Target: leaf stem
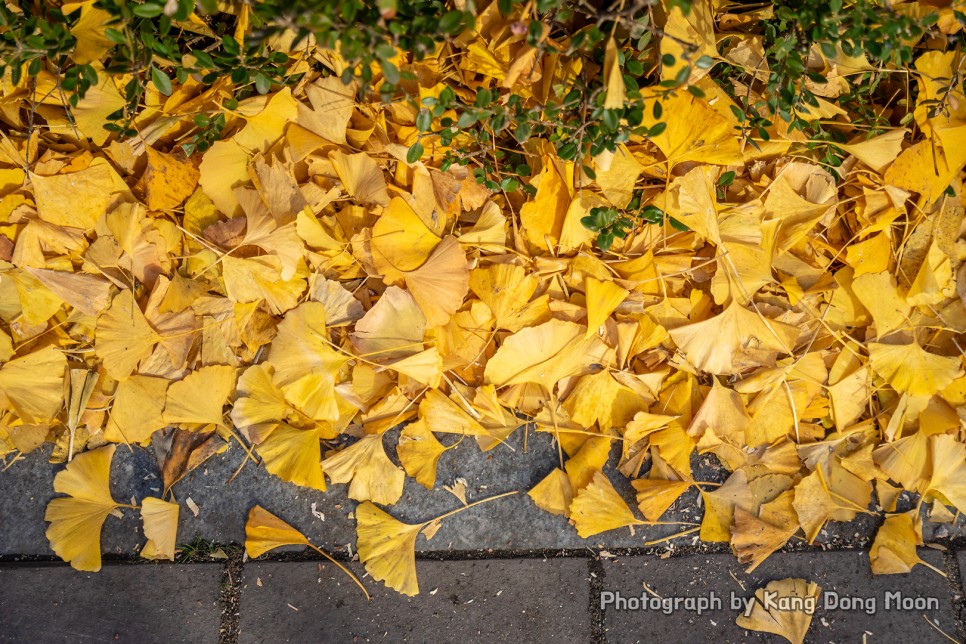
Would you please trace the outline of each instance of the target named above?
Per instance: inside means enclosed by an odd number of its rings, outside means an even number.
[[[326,552],[313,544],[309,543],[309,547],[316,551],[332,563],[350,577],[353,581],[362,591],[366,597],[367,600],[371,601],[371,596],[356,575]]]
[[[452,516],[470,508],[502,498],[514,495],[519,493],[519,491],[516,490],[508,492],[479,500],[438,516],[419,525],[425,526],[431,523],[439,521]]]

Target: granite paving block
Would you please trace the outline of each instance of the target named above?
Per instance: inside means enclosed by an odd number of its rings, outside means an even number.
[[[505,443],[488,452],[481,452],[473,439],[442,435],[440,440],[455,447],[446,451],[439,460],[436,485],[429,491],[407,476],[401,500],[386,510],[404,522],[422,522],[460,506],[460,501],[443,487],[463,479],[469,502],[514,490],[521,494],[476,507],[446,520],[435,540],[417,539],[416,551],[427,553],[492,550],[510,551],[597,548],[639,548],[654,544],[665,547],[664,539],[699,524],[704,513],[695,489],[687,491],[661,519],[676,524],[613,530],[582,540],[565,518],[539,510],[526,493],[558,465],[558,454],[549,434],[530,432],[524,452],[524,432],[520,429]],[[246,515],[256,503],[275,513],[324,547],[349,552],[355,541],[355,522],[352,516],[356,503],[347,497],[347,485],[333,484],[324,492],[287,483],[246,459],[245,451],[236,445],[210,459],[173,486],[174,498],[182,503],[177,543],[186,544],[197,538],[223,543],[243,543]],[[44,536],[47,525],[43,520],[45,505],[53,497],[52,478],[64,465],[50,465],[48,445],[0,473],[0,556],[53,555]],[[112,492],[117,500],[137,504],[145,497],[162,493],[158,467],[150,450],[118,446],[112,467]],[[102,551],[106,554],[134,556],[145,543],[138,511],[122,509],[123,518],[109,517],[102,531]],[[878,524],[873,514],[861,514],[852,522],[827,524],[816,543],[836,547],[863,547],[869,544]],[[613,468],[620,454],[616,444],[605,472],[632,509],[637,509],[631,482]],[[721,474],[713,458],[695,455],[691,461],[697,480],[716,480]],[[957,536],[957,525],[925,523],[926,539]],[[394,461],[398,429],[385,434],[386,451]],[[694,545],[698,538],[692,534],[674,541],[679,545]],[[185,502],[189,497],[198,511],[196,515]]]
[[[951,637],[958,637],[953,598],[946,578],[920,564],[908,575],[871,575],[867,551],[855,551],[783,553],[774,555],[748,575],[731,554],[693,555],[661,559],[657,557],[622,557],[604,562],[604,580],[600,603],[605,604],[605,628],[609,643],[649,642],[673,632],[680,641],[712,641],[722,643],[757,641],[783,642],[782,638],[741,629],[735,623],[741,600],[752,597],[756,589],[775,579],[800,578],[817,583],[822,589],[806,642],[946,642],[950,641],[926,622],[926,618]],[[700,604],[694,599],[690,606],[681,599],[676,610],[666,611],[652,593],[670,602],[675,598],[705,598],[710,609],[699,613]],[[941,570],[943,565],[941,552],[922,548],[919,556]],[[632,603],[618,605],[617,592],[624,598],[652,598],[638,611]]]
[[[369,603],[355,584],[332,564],[308,562],[282,562],[248,563],[245,568],[240,605],[240,643],[283,642],[520,642],[589,642],[591,638],[588,567],[586,559],[558,558],[468,561],[416,561],[421,594],[411,598],[394,592],[368,576],[363,581],[373,598]]]
[[[220,622],[219,595],[222,566],[210,564],[176,565],[171,564],[105,565],[99,573],[82,573],[63,565],[38,565],[17,564],[0,566],[0,642],[29,642],[33,644],[91,642],[129,642],[133,644],[168,644],[177,642],[218,643]]]

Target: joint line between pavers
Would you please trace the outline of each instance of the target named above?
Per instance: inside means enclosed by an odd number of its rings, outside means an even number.
[[[599,557],[595,556],[588,559],[588,578],[590,585],[590,598],[589,613],[591,621],[591,636],[593,644],[606,644],[605,611],[601,606],[601,594],[603,590],[605,572],[604,567]]]
[[[961,576],[961,571],[958,563],[956,551],[950,549],[943,552],[943,563],[950,589],[950,598],[956,623],[957,636],[961,642],[966,642],[966,592],[964,592],[963,580]]]
[[[239,635],[240,613],[240,597],[242,590],[242,574],[244,563],[244,551],[235,551],[230,554],[223,567],[221,584],[218,603],[220,611],[219,634],[219,644],[237,644]]]

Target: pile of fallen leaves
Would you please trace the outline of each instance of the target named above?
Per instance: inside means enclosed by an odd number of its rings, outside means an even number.
[[[581,537],[656,522],[689,489],[698,488],[705,512],[698,533],[704,541],[726,542],[751,569],[791,540],[813,541],[827,523],[873,513],[884,519],[870,554],[875,573],[906,572],[917,563],[925,504],[931,521],[952,521],[966,506],[966,377],[963,370],[965,241],[960,171],[966,163],[966,96],[956,87],[942,97],[949,108],[939,115],[919,105],[909,126],[840,146],[850,155],[834,174],[811,158],[799,131],[748,143],[728,95],[705,73],[663,100],[665,129],[578,164],[560,159],[545,141],[526,146],[534,195],[488,191],[462,166],[440,169],[444,151],[429,144],[421,160],[406,162],[420,134],[412,101],[357,100],[357,88],[303,65],[297,86],[244,100],[227,112],[226,139],[187,159],[175,146],[199,111],[218,110],[231,94],[228,79],[209,87],[190,77],[165,97],[150,85],[133,139],[119,140],[99,126],[119,106],[122,78],[109,75],[71,110],[63,104],[53,73],[1,87],[0,110],[12,133],[0,133],[0,451],[10,467],[47,442],[54,462],[63,463],[46,516],[52,549],[79,570],[98,570],[100,526],[120,504],[110,494],[109,471],[116,444],[153,445],[160,458],[163,494],[142,501],[146,557],[173,559],[179,510],[175,484],[207,458],[230,447],[284,481],[320,490],[344,484],[357,505],[358,553],[371,576],[408,595],[418,593],[413,548],[419,532],[432,536],[444,516],[416,525],[402,524],[383,509],[400,499],[405,485],[434,486],[437,461],[456,435],[495,453],[524,425],[554,437],[561,465],[527,493],[538,508],[569,518]],[[518,39],[486,40],[467,32],[463,58],[429,59],[413,69],[427,97],[451,87],[499,87],[525,45]],[[641,225],[603,254],[581,221],[594,207],[625,207],[635,190],[683,226]],[[937,100],[941,79],[957,74],[963,55],[938,48],[921,52],[910,71],[921,102]],[[248,522],[250,555],[308,540],[272,514],[255,507]],[[619,471],[637,491],[637,509],[628,506],[603,470],[613,445],[620,445]],[[712,454],[731,474],[720,486],[691,478],[695,454]],[[824,61],[828,92],[841,91],[860,60],[842,55]],[[718,52],[713,39],[701,51],[728,61],[754,52],[754,44]],[[403,424],[395,451],[402,469],[387,455],[384,433]],[[546,62],[539,83],[555,83],[571,72]],[[308,48],[306,55],[338,67],[338,53]],[[903,490],[917,500],[897,507]],[[842,118],[830,108],[813,118]]]

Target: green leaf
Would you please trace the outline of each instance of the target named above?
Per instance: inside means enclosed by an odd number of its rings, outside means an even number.
[[[577,144],[575,142],[571,142],[566,144],[559,149],[558,154],[562,159],[567,160],[573,160],[577,156],[578,148]]]
[[[422,144],[417,141],[408,150],[406,159],[408,163],[412,164],[417,162],[422,156],[424,152],[424,148]]]
[[[683,223],[672,217],[668,217],[668,221],[672,227],[680,231],[689,231],[690,229]]]
[[[736,177],[736,172],[732,171],[724,172],[719,178],[717,184],[722,187],[726,187],[732,184]]]
[[[610,131],[613,132],[617,130],[619,125],[619,114],[618,110],[607,109],[603,112],[601,121],[605,128]]]
[[[427,132],[430,130],[432,123],[432,116],[429,110],[425,109],[421,109],[418,113],[416,119],[416,126],[419,131],[423,132]]]
[[[461,113],[457,121],[457,127],[461,129],[465,129],[470,127],[476,123],[478,119],[478,113],[468,111]]]
[[[112,42],[116,44],[126,44],[126,38],[124,34],[116,29],[112,28],[107,28],[105,31],[105,36]]]
[[[464,13],[458,10],[454,10],[447,13],[438,21],[437,26],[438,30],[443,33],[452,35],[461,31],[463,27]]]
[[[156,67],[152,67],[151,72],[152,81],[159,92],[166,96],[170,96],[173,91],[171,79],[162,71]]]
[[[379,63],[386,81],[396,86],[401,80],[400,72],[396,66],[387,60],[384,60]]]
[[[162,14],[163,10],[163,5],[159,3],[147,2],[143,4],[133,6],[132,11],[135,16],[143,18],[153,18]]]
[[[261,95],[265,95],[270,91],[272,83],[270,78],[262,72],[258,72],[255,77],[255,84],[257,92]]]
[[[602,232],[598,235],[597,242],[597,246],[603,251],[609,250],[613,243],[615,237],[613,232]]]
[[[644,208],[641,214],[642,219],[652,224],[659,224],[664,222],[665,213],[659,208],[652,205]]]

